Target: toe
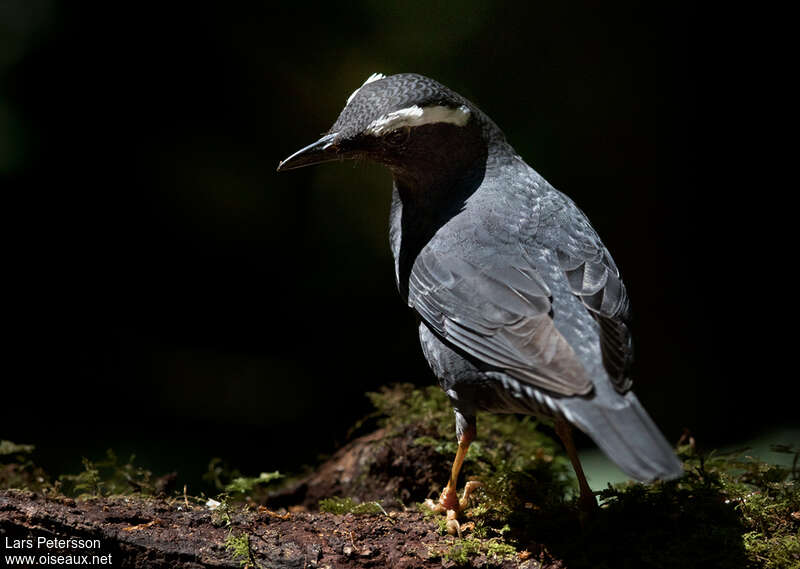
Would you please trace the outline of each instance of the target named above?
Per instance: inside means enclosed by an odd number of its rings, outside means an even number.
[[[481,486],[481,483],[473,480],[474,481],[468,481],[465,486],[463,496],[459,502],[459,510],[465,509],[468,505],[470,497],[473,491]]]
[[[425,500],[424,505],[428,508],[434,513],[441,514],[446,512],[446,508],[439,502],[435,502],[429,498]]]
[[[460,539],[462,536],[461,527],[457,519],[457,511],[453,510],[447,510],[447,518],[446,527],[448,534],[453,535],[457,535]]]

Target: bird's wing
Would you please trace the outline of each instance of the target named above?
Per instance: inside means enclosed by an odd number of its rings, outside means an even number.
[[[549,288],[532,266],[519,260],[496,259],[481,266],[453,256],[437,255],[426,248],[417,257],[409,279],[409,303],[438,335],[486,365],[500,369],[515,378],[539,388],[564,395],[587,394],[594,386],[572,348],[556,327],[552,319]]]
[[[604,366],[615,388],[622,393],[631,388],[630,370],[633,360],[633,349],[630,329],[630,306],[628,296],[616,264],[583,213],[567,198],[562,215],[570,216],[568,222],[554,224],[545,245],[556,250],[559,264],[566,276],[573,293],[578,296],[600,326],[601,347]],[[545,230],[542,235],[549,234]]]

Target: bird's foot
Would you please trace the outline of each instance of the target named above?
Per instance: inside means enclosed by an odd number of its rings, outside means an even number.
[[[456,488],[449,485],[445,488],[437,503],[430,498],[425,501],[425,505],[433,512],[439,514],[445,514],[447,521],[446,526],[447,532],[451,535],[457,535],[461,537],[462,529],[466,529],[467,524],[461,525],[458,521],[459,514],[468,506],[470,497],[473,491],[482,485],[477,481],[468,481],[465,486],[461,500],[458,497]]]

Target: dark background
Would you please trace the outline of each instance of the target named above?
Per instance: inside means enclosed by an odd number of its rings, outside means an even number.
[[[331,165],[276,175],[277,162],[329,129],[350,93],[372,73],[426,73],[471,99],[494,119],[523,157],[586,212],[616,258],[633,300],[638,361],[636,392],[672,441],[687,427],[707,446],[730,444],[768,428],[797,422],[782,374],[766,373],[762,364],[776,361],[759,346],[769,342],[757,313],[765,294],[753,282],[760,263],[744,266],[735,256],[751,243],[752,220],[728,215],[738,190],[761,191],[751,178],[735,182],[719,173],[735,134],[748,125],[747,83],[723,97],[719,78],[741,64],[742,49],[726,44],[694,9],[672,3],[660,8],[624,3],[359,2],[244,5],[69,3],[18,0],[0,2],[0,182],[4,191],[6,371],[2,387],[0,438],[38,445],[40,460],[52,469],[78,468],[80,455],[98,457],[106,447],[137,454],[141,462],[162,472],[177,469],[186,480],[196,481],[211,457],[220,456],[248,472],[294,468],[334,449],[352,423],[370,410],[364,392],[398,380],[427,385],[434,381],[419,351],[414,320],[395,291],[387,234],[390,176],[375,165]]]

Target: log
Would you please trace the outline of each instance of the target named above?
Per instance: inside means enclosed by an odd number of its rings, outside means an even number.
[[[253,504],[231,508],[226,516],[215,514],[207,505],[179,497],[146,497],[139,494],[81,499],[19,490],[0,490],[0,545],[7,566],[46,566],[84,563],[83,566],[187,569],[248,567],[265,569],[436,568],[457,566],[450,557],[459,551],[460,541],[442,533],[435,520],[428,519],[412,505],[436,492],[434,477],[448,474],[448,459],[427,446],[413,444],[414,438],[427,433],[411,429],[398,437],[379,430],[351,441],[315,471],[270,496],[266,506]],[[379,501],[384,509],[381,513],[366,515],[325,513],[317,510],[318,500],[333,496],[353,497],[362,502]],[[541,568],[545,566],[526,559],[502,559],[471,551],[469,562],[459,567]]]
[[[72,558],[74,564],[83,559],[98,566],[184,569],[258,567],[274,569],[394,567],[402,569],[416,567],[442,567],[442,562],[431,553],[441,549],[444,537],[417,511],[394,512],[390,515],[339,515],[318,512],[276,513],[264,507],[251,508],[232,516],[231,525],[214,525],[209,508],[182,504],[180,500],[157,498],[123,497],[92,498],[79,501],[62,497],[51,498],[25,491],[8,490],[0,492],[0,532],[3,540],[6,565],[11,566],[9,556],[32,556],[17,566],[53,565],[59,556]],[[225,546],[232,538],[249,543],[245,555],[236,556],[233,550]]]

